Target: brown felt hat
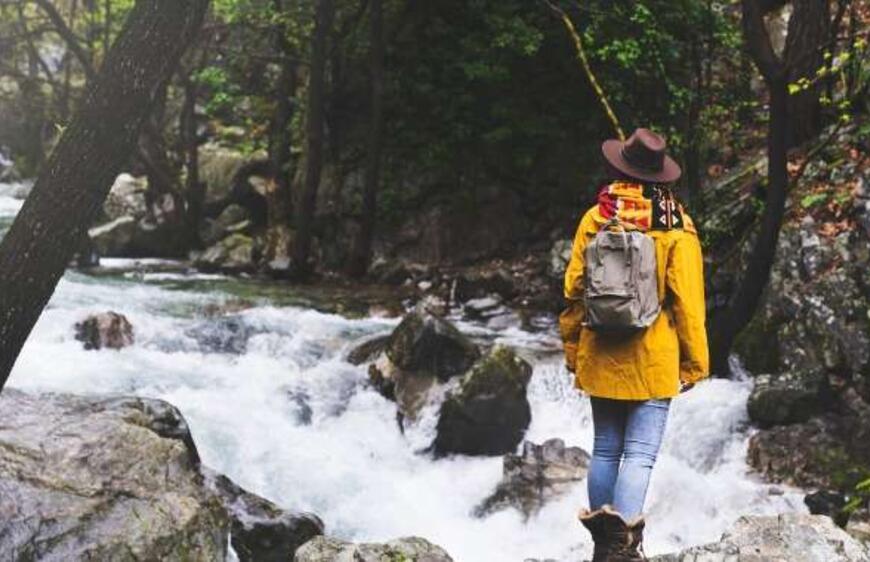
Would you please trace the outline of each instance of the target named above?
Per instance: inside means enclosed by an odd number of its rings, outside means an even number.
[[[605,158],[616,170],[632,178],[643,181],[659,183],[672,183],[681,177],[681,170],[678,164],[666,154],[667,145],[665,139],[659,135],[645,128],[637,128],[625,142],[614,139],[605,141],[602,145],[602,151]]]

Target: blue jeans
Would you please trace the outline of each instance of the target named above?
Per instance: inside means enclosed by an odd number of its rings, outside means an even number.
[[[592,458],[588,475],[588,491],[591,510],[597,509],[606,504],[610,504],[627,520],[642,513],[651,472],[657,456],[666,424],[671,399],[656,399],[643,401],[619,400],[591,397],[594,429],[595,434]]]

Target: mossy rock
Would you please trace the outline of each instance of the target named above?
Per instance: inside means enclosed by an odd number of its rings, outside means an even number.
[[[473,455],[501,455],[515,451],[522,439],[531,419],[531,411],[526,392],[532,371],[531,366],[508,348],[499,346],[475,365],[462,381],[459,388],[449,394],[442,405],[433,449],[436,455],[460,454]]]
[[[804,422],[821,411],[820,389],[823,379],[822,375],[806,375],[787,374],[778,376],[760,375],[755,378],[755,384],[747,405],[748,413],[751,420],[761,427],[766,428],[779,425]]]

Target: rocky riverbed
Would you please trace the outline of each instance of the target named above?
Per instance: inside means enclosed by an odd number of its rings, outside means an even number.
[[[154,462],[142,458],[143,479],[128,483],[114,469],[145,448],[116,448],[121,455],[99,465],[92,439],[113,443],[132,433],[137,442],[174,452],[172,485],[189,512],[210,517],[210,530],[162,540],[158,524],[136,544],[182,545],[222,534],[212,553],[243,559],[275,529],[286,539],[287,529],[324,527],[326,537],[299,551],[317,561],[318,552],[357,552],[359,556],[421,552],[463,562],[539,559],[572,562],[585,559],[592,547],[574,516],[586,500],[582,470],[571,470],[591,448],[591,420],[588,402],[577,394],[562,366],[552,315],[524,316],[512,312],[515,301],[491,295],[485,284],[438,281],[466,300],[467,305],[451,306],[448,317],[462,335],[468,360],[425,385],[426,396],[413,419],[396,420],[403,405],[371,382],[369,365],[404,367],[403,377],[425,378],[426,355],[384,351],[410,302],[404,291],[294,288],[275,283],[193,272],[184,262],[104,260],[101,269],[67,273],[22,354],[3,399],[29,402],[33,417],[3,408],[5,442],[27,444],[3,447],[0,466],[18,491],[30,480],[16,478],[35,471],[35,459],[54,450],[64,460],[80,459],[79,479],[119,505],[161,497]],[[802,489],[764,483],[747,465],[747,449],[755,432],[745,409],[754,383],[749,379],[707,381],[676,401],[649,498],[648,554],[665,554],[718,541],[741,517],[806,514]],[[494,375],[518,382],[515,390],[503,397],[518,405],[506,447],[520,453],[434,451],[444,399],[454,395],[462,407],[486,413],[489,402],[474,398]],[[122,345],[87,349],[74,327],[90,316],[112,311],[128,320],[132,337],[118,340]],[[141,410],[171,412],[176,428],[187,427],[199,461],[194,463],[187,439],[156,433]],[[97,549],[99,517],[87,518],[88,525],[73,525],[88,504],[76,494],[65,520]],[[56,442],[42,443],[53,420],[64,427],[101,427],[89,437],[80,431]],[[0,194],[0,221],[8,221],[19,204]],[[3,536],[20,547],[51,530],[44,526],[34,535]],[[298,540],[264,541],[295,550]],[[443,313],[443,296],[427,302]],[[823,529],[820,541],[841,540]],[[351,353],[366,341],[370,348]]]

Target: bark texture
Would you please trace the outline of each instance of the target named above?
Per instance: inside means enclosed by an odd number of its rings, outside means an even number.
[[[793,10],[789,23],[784,57],[788,70],[788,78],[790,82],[796,82],[802,78],[813,80],[818,70],[824,66],[823,46],[829,38],[830,16],[828,0],[793,0]],[[789,97],[789,144],[795,146],[813,138],[819,133],[822,127],[822,117],[820,99],[823,82],[818,82],[809,88]]]
[[[333,20],[335,8],[333,0],[317,0],[316,19],[312,45],[306,128],[305,174],[302,192],[295,213],[296,238],[294,242],[293,267],[297,275],[306,275],[310,268],[309,260],[313,233],[317,194],[320,181],[323,160],[325,113],[327,46]]]
[[[765,205],[757,237],[750,254],[745,272],[727,308],[718,314],[714,321],[711,345],[712,370],[714,374],[724,375],[729,373],[728,359],[735,338],[751,320],[757,308],[769,280],[784,215],[789,183],[787,168],[789,106],[788,82],[789,66],[774,53],[764,22],[763,3],[756,0],[742,0],[743,34],[750,54],[768,87],[770,120],[768,125],[767,142],[768,167]]]
[[[32,192],[0,246],[0,389],[5,382],[25,341],[55,288],[88,225],[96,215],[115,178],[135,147],[140,130],[149,113],[156,91],[171,75],[179,58],[201,26],[209,0],[139,0],[132,10],[125,25],[96,78],[90,84],[82,104],[38,178]]]
[[[384,56],[383,8],[381,0],[371,0],[370,9],[370,40],[371,48],[370,55],[371,79],[370,124],[360,227],[360,233],[355,242],[349,272],[353,276],[360,277],[366,274],[371,260],[372,248],[376,221],[377,197],[380,179],[383,138],[383,124]]]

